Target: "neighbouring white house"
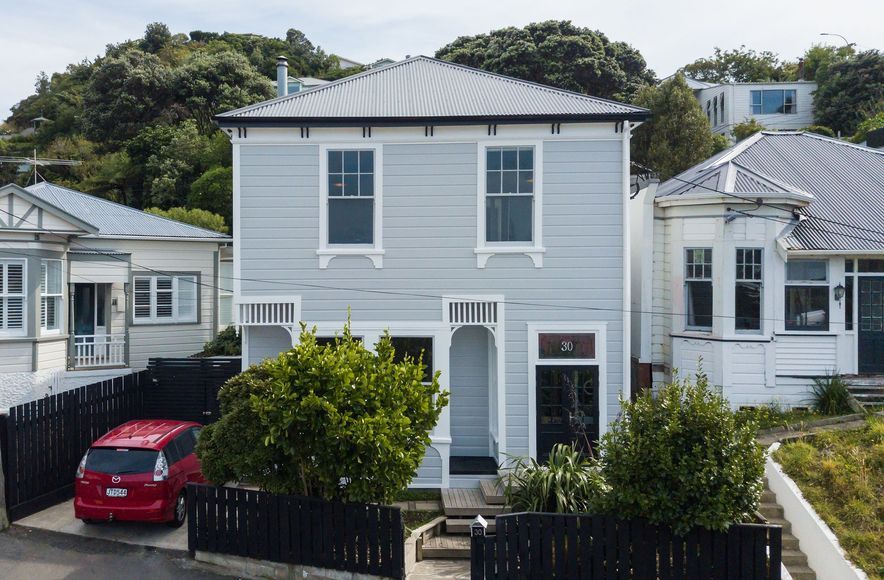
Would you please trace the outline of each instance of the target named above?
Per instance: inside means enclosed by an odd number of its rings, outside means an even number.
[[[702,369],[736,407],[776,402],[785,406],[806,406],[812,379],[830,373],[884,375],[884,152],[805,132],[760,132],[662,184],[650,183],[632,200],[633,227],[644,233],[633,247],[632,266],[636,332],[641,336],[633,342],[634,354],[645,365],[651,365],[655,385],[670,379],[675,368],[684,376],[695,372],[702,358]]]
[[[753,119],[769,130],[799,130],[814,124],[813,94],[817,87],[817,83],[812,81],[732,83],[709,83],[686,77],[687,84],[692,89],[701,108],[707,117],[714,132],[730,137],[734,125]]]
[[[219,255],[231,241],[231,237],[157,216],[47,182],[43,182],[23,188],[12,184],[0,188],[0,408],[45,392],[46,387],[61,388],[90,383],[89,377],[115,375],[146,367],[149,357],[179,357],[197,353],[217,332],[220,309],[224,303],[219,284]]]
[[[476,486],[479,478],[495,477],[498,464],[515,455],[544,456],[554,443],[571,441],[567,395],[572,385],[578,394],[581,418],[593,440],[602,434],[619,412],[619,397],[629,393],[630,362],[627,210],[630,130],[648,116],[647,110],[419,56],[297,93],[219,115],[216,120],[232,139],[234,167],[234,293],[237,323],[242,328],[244,366],[275,356],[297,344],[300,321],[317,326],[320,337],[330,340],[352,314],[352,332],[370,346],[388,329],[399,355],[424,353],[429,372],[441,370],[441,384],[452,393],[413,485],[428,487]]]

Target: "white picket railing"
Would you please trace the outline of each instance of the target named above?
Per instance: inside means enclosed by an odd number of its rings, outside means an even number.
[[[86,368],[120,366],[125,366],[125,334],[81,335],[74,336],[74,368]]]

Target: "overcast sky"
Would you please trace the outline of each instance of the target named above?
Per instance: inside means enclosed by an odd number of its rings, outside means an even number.
[[[627,42],[639,49],[659,78],[668,75],[681,65],[711,54],[714,47],[733,48],[743,45],[758,50],[772,50],[788,60],[798,56],[813,43],[842,43],[839,39],[819,37],[820,31],[841,33],[861,49],[882,48],[884,5],[880,0],[802,1],[742,0],[735,2],[684,0],[519,0],[510,2],[499,0],[388,0],[380,3],[367,0],[137,0],[0,0],[0,119],[6,118],[10,106],[33,92],[34,79],[39,71],[54,72],[63,70],[67,64],[102,54],[106,44],[140,37],[147,22],[164,21],[174,33],[194,30],[244,32],[283,37],[289,27],[301,29],[312,42],[331,52],[366,63],[381,57],[399,59],[406,55],[433,54],[436,49],[460,35],[470,35],[508,26],[522,26],[530,22],[551,19],[569,19],[578,25],[598,29],[614,40]]]

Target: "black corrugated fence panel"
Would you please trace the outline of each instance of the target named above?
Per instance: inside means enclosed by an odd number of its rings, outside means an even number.
[[[191,552],[206,551],[293,564],[307,565],[394,578],[404,578],[404,527],[399,508],[377,505],[333,502],[312,498],[188,483],[188,545]]]
[[[781,580],[782,527],[754,524],[739,524],[722,533],[696,527],[684,536],[677,536],[669,529],[640,519],[624,520],[608,517],[577,514],[550,514],[518,513],[497,516],[495,535],[485,535],[481,530],[473,535],[471,546],[471,577],[475,580],[499,580],[531,577],[558,578],[581,578],[589,580],[647,580],[675,578],[737,578],[751,580]]]

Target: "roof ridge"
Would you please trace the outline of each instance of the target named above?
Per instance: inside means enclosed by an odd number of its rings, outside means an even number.
[[[23,188],[27,191],[45,184],[79,196],[86,197],[92,200],[116,206],[133,212],[169,222],[208,233],[221,237],[228,235],[219,232],[161,216],[123,204],[110,200],[63,186],[50,181],[43,181]],[[98,235],[102,235],[99,230]]]
[[[841,139],[826,136],[808,131],[801,131],[799,134],[806,137],[836,144],[859,150],[863,152],[872,153],[879,155],[884,155],[884,150],[880,150],[854,143],[849,142]]]

